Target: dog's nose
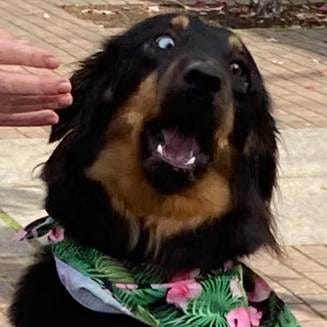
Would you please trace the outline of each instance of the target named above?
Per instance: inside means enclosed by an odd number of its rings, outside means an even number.
[[[203,92],[214,93],[219,91],[221,87],[221,80],[217,71],[214,66],[208,63],[201,61],[193,61],[186,66],[184,73],[184,80],[187,84],[189,86],[196,89],[203,91]]]

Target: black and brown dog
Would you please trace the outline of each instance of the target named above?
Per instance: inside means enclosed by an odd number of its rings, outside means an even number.
[[[86,60],[78,71],[72,76],[74,104],[60,114],[60,122],[52,130],[50,141],[62,140],[45,166],[43,176],[48,188],[46,208],[50,215],[62,224],[70,237],[85,245],[98,249],[111,256],[136,262],[156,262],[173,271],[181,269],[198,267],[204,270],[218,267],[228,260],[250,255],[263,246],[279,251],[273,232],[273,218],[269,209],[272,192],[276,182],[277,131],[271,114],[269,98],[256,65],[248,50],[238,37],[227,29],[207,25],[195,17],[180,16],[171,14],[156,17],[143,21],[122,35],[105,44],[104,49]],[[46,249],[21,280],[10,312],[13,325],[17,327],[63,326],[145,326],[123,315],[102,314],[87,310],[72,299],[58,280],[52,255]]]

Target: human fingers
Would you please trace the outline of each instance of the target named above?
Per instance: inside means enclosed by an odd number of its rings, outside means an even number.
[[[29,106],[43,106],[45,109],[48,105],[52,106],[47,108],[62,108],[67,107],[72,104],[72,98],[71,94],[67,93],[66,94],[54,95],[45,95],[31,96],[19,95],[3,94],[0,98],[0,112],[4,112],[4,107],[11,107],[16,108],[14,107]]]
[[[41,111],[36,111],[24,113],[4,114],[0,113],[0,126],[40,126],[51,125],[55,124],[59,121],[59,117],[54,111],[50,110],[43,110]]]
[[[12,65],[19,65],[36,67],[41,68],[56,69],[59,65],[59,60],[50,52],[46,50],[20,41],[16,39],[0,39],[0,64]]]
[[[0,94],[33,95],[51,95],[69,93],[71,90],[71,85],[69,80],[56,77],[52,76],[48,76],[28,74],[24,74],[14,73],[4,71],[0,71]]]

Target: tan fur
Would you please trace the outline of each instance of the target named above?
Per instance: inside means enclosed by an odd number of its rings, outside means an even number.
[[[214,155],[214,163],[216,168],[221,174],[225,176],[229,176],[231,168],[231,159],[233,150],[230,145],[229,138],[231,132],[233,128],[234,122],[234,109],[230,104],[230,108],[225,110],[225,114],[222,120],[223,122],[216,132],[215,137],[216,142],[217,146],[217,149]],[[228,107],[227,103],[225,107]]]
[[[209,167],[207,172],[202,178],[189,188],[177,194],[171,195],[163,195],[159,193],[147,182],[140,164],[139,141],[144,122],[150,119],[158,113],[158,107],[156,89],[156,76],[154,73],[142,83],[137,91],[112,121],[108,129],[107,142],[95,161],[87,171],[87,175],[92,179],[101,183],[108,194],[113,206],[129,223],[131,235],[130,246],[133,247],[137,241],[141,225],[147,227],[150,232],[150,242],[149,247],[153,250],[158,250],[161,241],[168,237],[187,230],[193,230],[202,225],[220,217],[230,208],[231,196],[225,168],[221,170],[222,156],[228,156],[228,135],[231,129],[231,118],[226,117],[227,127],[216,133],[219,138],[217,145],[218,158]]]
[[[237,35],[233,34],[229,36],[229,44],[231,49],[235,51],[241,52],[243,49],[243,44],[241,40]]]
[[[172,26],[176,31],[176,32],[180,32],[187,29],[188,27],[190,22],[188,17],[182,15],[180,16],[175,17],[171,20]]]

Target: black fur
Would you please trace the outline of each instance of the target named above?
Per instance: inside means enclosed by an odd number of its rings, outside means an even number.
[[[48,187],[46,210],[64,226],[68,235],[86,245],[94,247],[112,256],[137,262],[154,259],[145,251],[148,236],[145,229],[137,245],[132,251],[127,247],[128,227],[111,206],[102,187],[85,176],[85,169],[93,162],[104,143],[105,132],[111,119],[145,78],[155,70],[165,72],[173,56],[142,45],[151,43],[158,35],[167,33],[172,15],[165,15],[142,22],[122,36],[108,42],[103,51],[86,60],[72,78],[74,103],[70,108],[60,112],[60,123],[53,127],[50,141],[63,139],[47,163],[43,175]],[[266,246],[278,251],[278,246],[273,235],[273,220],[269,208],[272,192],[276,182],[276,127],[270,112],[269,98],[260,75],[252,58],[245,48],[243,57],[233,59],[242,63],[244,70],[241,77],[229,77],[228,67],[233,58],[227,40],[231,33],[224,29],[204,25],[197,18],[192,18],[192,23],[185,33],[180,49],[176,46],[176,55],[198,56],[204,53],[209,57],[215,57],[220,63],[223,71],[222,82],[232,86],[233,103],[236,110],[233,130],[230,141],[235,150],[232,154],[232,170],[230,177],[233,204],[232,209],[214,224],[203,226],[195,231],[187,232],[165,241],[156,260],[173,271],[183,268],[198,267],[204,269],[219,267],[223,262],[251,254],[261,247]],[[28,270],[19,285],[10,311],[11,321],[15,327],[62,326],[143,326],[142,324],[122,316],[94,313],[78,305],[63,288],[59,282],[51,255],[46,250]],[[168,171],[163,175],[171,178],[159,178],[158,185],[166,183],[162,191],[175,192],[189,184],[188,178],[181,175],[175,177]],[[202,123],[209,135],[217,126],[215,120],[219,112],[209,111],[202,113],[198,124],[185,125],[186,133],[191,133]],[[202,142],[208,156],[212,156],[212,147],[207,136]],[[175,116],[168,113],[161,117],[163,124],[170,124]],[[199,171],[199,176],[205,172],[205,165]],[[254,141],[246,148],[250,136]]]

